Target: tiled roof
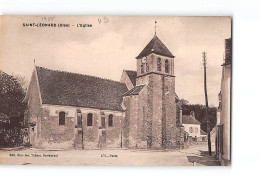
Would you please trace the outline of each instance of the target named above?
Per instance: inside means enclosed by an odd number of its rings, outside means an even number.
[[[200,130],[200,134],[203,135],[207,135],[207,133],[201,129]]]
[[[188,115],[183,115],[182,118],[182,124],[200,124],[200,122],[194,118]]]
[[[232,39],[230,38],[226,39],[225,40],[225,64],[224,62],[225,66],[227,64],[231,64],[232,56]]]
[[[67,72],[59,71],[52,70],[40,67],[36,67],[39,83],[41,94],[43,104],[62,105],[83,107],[94,108],[98,109],[111,110],[117,110],[121,111],[122,109],[121,105],[122,101],[122,95],[128,91],[126,85],[123,83],[106,79],[99,78],[97,77],[79,74]]]
[[[144,85],[139,85],[141,86],[136,86],[124,94],[124,96],[137,95],[139,95],[140,91],[143,89]]]
[[[174,58],[173,54],[169,51],[167,47],[163,44],[159,38],[155,35],[152,39],[141,52],[136,58],[141,58],[150,54],[153,53],[169,57]]]
[[[136,71],[126,70],[125,71],[131,81],[134,87],[136,85],[136,81],[137,73]]]

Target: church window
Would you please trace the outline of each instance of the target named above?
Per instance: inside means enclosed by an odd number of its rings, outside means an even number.
[[[59,125],[65,125],[65,112],[61,111],[60,113],[59,111]]]
[[[82,125],[82,115],[80,110],[78,108],[77,111],[77,123],[78,125]]]
[[[87,126],[92,126],[93,124],[93,114],[91,113],[90,112],[87,116]]]
[[[144,73],[144,64],[142,64],[141,67],[141,73]]]
[[[161,58],[158,58],[157,61],[157,71],[161,71]]]
[[[169,73],[169,60],[167,58],[165,61],[165,72],[168,73]]]
[[[146,72],[149,72],[149,65],[150,64],[146,63]]]
[[[191,126],[189,129],[190,134],[191,133],[193,133],[193,128]]]
[[[101,117],[101,124],[102,128],[105,128],[105,117]]]
[[[113,115],[111,115],[113,114],[109,115],[109,119],[108,126],[111,127],[113,126]]]

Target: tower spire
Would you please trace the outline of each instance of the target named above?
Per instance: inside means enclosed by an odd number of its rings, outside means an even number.
[[[155,30],[155,37],[156,35],[156,30],[157,24],[156,26],[157,22],[155,19],[155,28],[154,26]]]

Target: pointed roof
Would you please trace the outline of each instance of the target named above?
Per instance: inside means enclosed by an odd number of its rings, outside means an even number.
[[[207,135],[207,133],[201,129],[200,130],[200,134],[203,135]]]
[[[133,85],[134,86],[136,86],[136,82],[137,72],[135,71],[129,70],[125,70],[125,71]]]
[[[97,77],[93,76],[79,74],[62,71],[52,70],[46,68],[40,67],[36,67],[39,83],[40,91],[42,98],[43,105],[44,104],[61,105],[83,107],[100,109],[105,110],[110,110],[123,111],[121,104],[123,100],[123,94],[127,92],[128,90],[125,84],[119,82]]]
[[[152,38],[152,39],[141,52],[136,58],[138,59],[148,55],[152,53],[153,53],[169,57],[173,58],[175,57],[161,41],[156,35]]]
[[[145,85],[138,85],[140,86],[136,86],[124,94],[123,96],[138,95],[139,95],[139,94]]]
[[[200,124],[200,122],[193,117],[192,117],[188,115],[183,115],[182,118],[182,124]]]

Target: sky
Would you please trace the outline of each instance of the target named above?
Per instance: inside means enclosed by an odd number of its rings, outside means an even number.
[[[209,105],[218,105],[218,94],[220,90],[220,86],[224,49],[224,40],[231,37],[231,18],[227,17],[161,17],[153,16],[145,17],[131,16],[127,17],[117,16],[15,16],[2,16],[0,22],[1,27],[0,40],[0,69],[8,74],[24,76],[29,82],[34,66],[34,59],[36,65],[51,69],[66,71],[101,77],[119,81],[123,70],[136,70],[136,57],[154,36],[154,32],[155,19],[157,22],[156,33],[160,39],[175,56],[175,66],[174,70],[176,78],[176,92],[180,98],[184,98],[193,104],[205,104],[203,80],[202,51],[207,52],[207,78]],[[42,23],[69,24],[70,27],[26,27],[22,26],[29,23]],[[77,24],[92,24],[92,27],[77,27]]]

